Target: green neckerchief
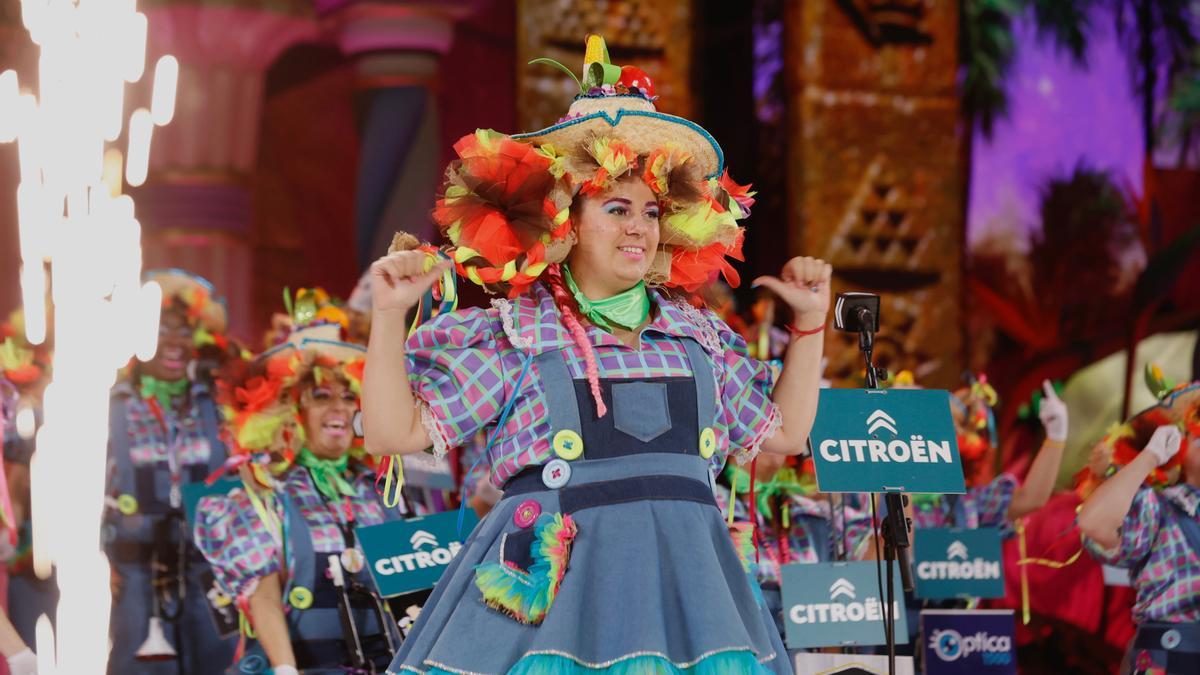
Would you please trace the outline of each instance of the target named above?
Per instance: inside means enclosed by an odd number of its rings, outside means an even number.
[[[148,375],[142,375],[140,379],[140,393],[143,398],[154,398],[165,411],[173,408],[173,400],[184,396],[190,383],[185,377],[174,381],[163,381]]]
[[[613,325],[632,330],[642,325],[650,314],[650,301],[643,281],[639,281],[636,285],[621,293],[602,300],[591,300],[578,288],[568,267],[564,264],[563,271],[566,282],[582,313],[597,327],[611,331]]]
[[[301,448],[296,458],[297,463],[308,470],[318,491],[330,500],[337,501],[343,496],[354,496],[355,492],[353,486],[347,481],[343,475],[348,465],[348,454],[344,454],[337,459],[327,459],[319,458],[306,448]]]

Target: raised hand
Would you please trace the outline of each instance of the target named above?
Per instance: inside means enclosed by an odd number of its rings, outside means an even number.
[[[765,276],[754,279],[753,286],[765,286],[780,297],[794,311],[796,327],[800,329],[810,329],[824,323],[830,306],[830,283],[832,271],[832,266],[820,259],[809,257],[796,257],[787,262],[784,266],[779,277]]]
[[[402,315],[417,304],[423,295],[452,264],[448,261],[434,258],[422,251],[409,250],[391,253],[375,261],[370,269],[372,308],[375,312],[397,313]]]
[[[1157,428],[1143,451],[1153,454],[1157,460],[1157,466],[1161,466],[1169,462],[1180,449],[1183,437],[1182,433],[1179,427],[1175,425],[1165,425]]]
[[[1051,441],[1061,443],[1066,441],[1068,429],[1068,410],[1066,405],[1058,396],[1049,380],[1044,380],[1043,385],[1044,398],[1040,401],[1039,417],[1044,427],[1046,438]]]

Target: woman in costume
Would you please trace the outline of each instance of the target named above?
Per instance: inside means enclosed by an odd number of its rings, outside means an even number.
[[[504,489],[503,498],[478,526],[442,578],[389,671],[395,673],[614,673],[619,672],[790,673],[790,665],[772,620],[762,606],[713,499],[712,477],[729,456],[745,463],[761,450],[792,454],[803,447],[814,417],[831,269],[819,259],[793,259],[778,277],[759,278],[794,310],[796,332],[772,396],[766,364],[744,356],[744,341],[715,316],[681,300],[720,271],[737,282],[725,256],[739,257],[742,233],[736,221],[748,214],[751,193],[727,179],[718,145],[698,125],[655,111],[653,85],[640,69],[611,65],[600,36],[588,37],[582,90],[562,122],[539,132],[509,137],[485,130],[461,140],[434,217],[454,246],[448,252],[461,275],[507,295],[490,309],[443,313],[408,336],[405,315],[445,271],[437,258],[410,251],[388,256],[373,264],[373,317],[364,393],[366,445],[373,454],[443,453],[485,427],[489,436],[486,458],[493,484]]]
[[[1200,381],[1174,388],[1163,385],[1157,391],[1161,402],[1133,417],[1129,422],[1109,434],[1105,442],[1113,445],[1113,462],[1122,468],[1096,488],[1080,509],[1078,523],[1089,551],[1102,562],[1128,569],[1137,596],[1132,613],[1138,628],[1123,672],[1148,673],[1200,673],[1200,465]]]
[[[227,312],[207,281],[179,269],[147,272],[147,279],[161,285],[163,301],[157,351],[152,361],[133,364],[130,378],[113,388],[110,408],[109,467],[110,507],[106,516],[105,545],[113,570],[112,643],[108,672],[118,675],[148,673],[209,673],[226,665],[233,652],[235,640],[219,633],[208,598],[212,573],[190,542],[182,511],[184,485],[200,482],[225,462],[226,450],[220,438],[221,427],[208,373],[221,359],[229,345],[223,335]]]
[[[246,649],[240,649],[231,673],[343,673],[352,663],[344,638],[330,555],[336,556],[347,580],[372,589],[355,530],[385,521],[388,511],[376,496],[373,470],[353,430],[353,419],[358,411],[365,348],[341,340],[341,326],[324,311],[309,311],[304,298],[312,295],[302,290],[291,312],[293,331],[286,342],[265,352],[251,364],[237,364],[222,377],[222,399],[232,432],[232,457],[228,467],[238,467],[244,486],[223,495],[209,495],[199,501],[194,542],[213,567],[220,589],[233,601],[257,639]],[[386,646],[376,613],[356,602],[353,617],[367,649]],[[391,656],[385,649],[378,668],[384,667]]]

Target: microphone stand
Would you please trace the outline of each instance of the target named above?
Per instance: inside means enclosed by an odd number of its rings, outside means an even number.
[[[363,633],[355,617],[354,598],[361,598],[369,601],[383,635],[384,647],[389,662],[398,650],[398,645],[394,639],[388,622],[395,626],[395,622],[386,606],[374,591],[362,585],[351,575],[346,574],[342,566],[338,555],[332,553],[328,558],[329,570],[333,584],[337,590],[339,617],[342,627],[344,644],[351,659],[350,665],[358,672],[379,673],[375,661],[378,655],[368,650],[367,640],[374,640],[374,636]]]
[[[885,605],[883,612],[886,643],[887,647],[889,675],[895,675],[895,603],[893,562],[898,563],[900,570],[903,590],[913,591],[913,581],[907,551],[910,546],[909,533],[911,523],[904,514],[904,505],[908,498],[898,491],[885,492],[885,502],[887,514],[879,528],[879,535],[883,542],[883,559],[886,566],[886,586],[883,590]],[[864,355],[866,366],[866,384],[868,389],[879,389],[879,377],[887,378],[885,369],[875,367],[873,361],[874,336],[873,332],[874,318],[870,310],[865,307],[859,307],[854,311],[858,321],[859,349]]]

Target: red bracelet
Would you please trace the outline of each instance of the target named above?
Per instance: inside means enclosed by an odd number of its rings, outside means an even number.
[[[813,329],[809,330],[801,330],[790,324],[787,325],[787,329],[791,333],[793,337],[804,337],[818,334],[823,332],[826,328],[828,324],[824,323]]]

